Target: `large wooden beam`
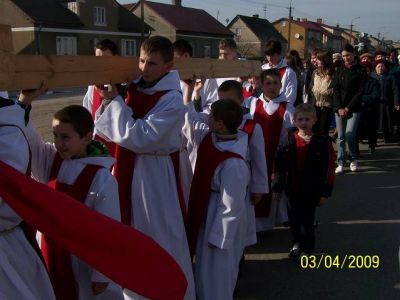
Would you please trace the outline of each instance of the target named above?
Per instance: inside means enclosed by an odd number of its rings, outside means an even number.
[[[44,80],[49,88],[57,88],[81,86],[96,84],[123,83],[129,82],[140,75],[138,67],[138,58],[120,57],[71,56],[39,55],[12,55],[12,38],[10,26],[0,24],[0,90],[14,91],[14,90],[39,88]],[[229,77],[244,77],[260,74],[261,64],[256,61],[247,61],[237,60],[231,61],[211,59],[183,59],[174,61],[174,69],[178,69],[181,79]]]
[[[140,75],[138,67],[138,58],[116,57],[74,56],[30,55],[13,55],[9,53],[0,53],[0,90],[8,90],[31,89],[40,87],[42,81],[45,80],[49,88],[59,88],[66,87],[83,86],[91,84],[103,84],[129,82]],[[245,61],[237,60],[231,61],[212,59],[182,59],[174,61],[174,69],[178,70],[182,79],[201,78],[232,77],[244,77],[252,75],[259,75],[261,68],[261,64],[256,61]]]
[[[4,25],[0,24],[0,53],[2,52],[11,53],[13,50],[13,43],[12,38],[11,27],[8,25]]]

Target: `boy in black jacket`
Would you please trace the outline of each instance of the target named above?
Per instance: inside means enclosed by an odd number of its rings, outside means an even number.
[[[293,246],[288,256],[297,257],[303,253],[307,254],[311,254],[314,249],[315,242],[314,231],[314,223],[315,207],[324,204],[331,193],[333,187],[335,172],[335,155],[329,136],[313,134],[312,128],[316,121],[316,112],[314,107],[309,104],[301,104],[296,107],[294,115],[294,122],[297,128],[289,130],[287,145],[279,149],[275,161],[275,177],[272,183],[273,196],[277,199],[281,198],[283,189],[289,200],[289,217],[293,239]]]

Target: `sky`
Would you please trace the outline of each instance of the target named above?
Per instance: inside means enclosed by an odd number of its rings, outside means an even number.
[[[315,22],[317,18],[322,18],[324,23],[331,25],[339,24],[342,27],[350,27],[350,23],[354,25],[354,30],[371,34],[376,37],[380,34],[380,38],[391,39],[395,41],[400,41],[400,0],[293,0],[292,1],[293,10],[291,15],[295,18],[306,18]],[[216,18],[225,25],[238,14],[250,16],[257,14],[264,19],[264,14],[269,21],[274,21],[282,17],[286,17],[290,14],[287,8],[275,6],[283,6],[288,7],[291,0],[203,0],[182,0],[182,5],[206,10],[210,14]],[[137,2],[138,1],[132,0],[116,0],[122,4]],[[171,0],[153,0],[154,2],[167,3],[171,4]],[[264,10],[266,4],[266,12]]]

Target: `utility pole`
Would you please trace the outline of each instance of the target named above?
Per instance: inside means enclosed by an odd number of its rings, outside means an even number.
[[[263,7],[264,15],[264,19],[266,19],[267,5],[266,3]]]
[[[288,23],[289,21],[288,28],[288,50],[287,48],[288,52],[290,50],[291,32],[291,28],[292,12],[292,0],[290,1],[289,12],[289,18]]]
[[[141,44],[143,43],[145,39],[144,34],[144,29],[145,25],[144,18],[144,0],[140,0],[141,16]]]
[[[360,19],[360,17],[356,17],[352,19],[350,25],[350,38],[352,42],[353,46],[354,45],[355,39],[353,39],[353,34],[352,36],[353,30],[353,25],[354,27],[353,22],[353,21],[357,19]]]

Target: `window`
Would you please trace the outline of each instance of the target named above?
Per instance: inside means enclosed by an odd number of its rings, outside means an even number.
[[[104,7],[94,7],[94,25],[102,26],[106,26],[106,11]]]
[[[121,42],[121,55],[124,56],[136,56],[136,40],[124,39],[122,39]]]
[[[209,58],[211,55],[211,46],[207,45],[208,46],[204,46],[204,56],[205,58]]]
[[[241,29],[239,28],[235,28],[235,35],[239,37],[240,35],[241,37]]]
[[[78,5],[76,1],[70,1],[72,2],[68,2],[60,3],[64,6],[76,14],[78,14]]]
[[[56,39],[56,47],[57,55],[76,55],[77,53],[77,38],[75,37],[67,37],[57,36]]]

